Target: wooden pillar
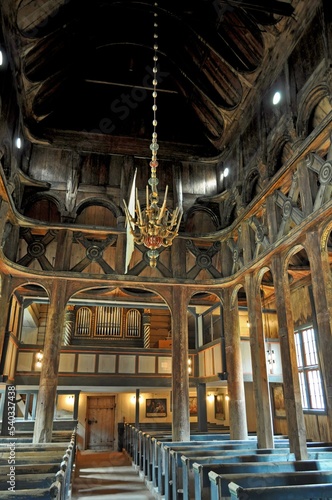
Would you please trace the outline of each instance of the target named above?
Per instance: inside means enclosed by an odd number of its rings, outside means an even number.
[[[140,412],[140,389],[136,389],[135,404],[135,427],[138,428],[139,428],[139,424],[140,418],[139,420]]]
[[[206,384],[204,383],[199,383],[197,386],[197,393],[198,415],[198,431],[201,432],[207,432],[208,430],[207,419],[207,414],[206,391]]]
[[[225,289],[223,295],[223,311],[224,323],[225,345],[227,364],[228,393],[230,398],[229,403],[230,433],[231,439],[247,439],[248,437],[244,385],[243,376],[242,359],[240,345],[240,334],[237,297],[231,302],[231,290]]]
[[[332,438],[332,365],[331,361],[332,357],[332,282],[328,252],[324,241],[320,244],[321,240],[317,230],[306,234],[306,247],[309,257],[312,281],[312,291],[318,331],[318,348],[326,399],[329,436],[330,441]]]
[[[50,442],[52,437],[53,422],[58,378],[58,370],[61,342],[63,334],[65,308],[66,302],[66,295],[65,290],[66,288],[61,280],[54,280],[52,288],[48,313],[46,328],[43,359],[41,371],[36,413],[36,417],[34,429],[33,440],[34,443]]]
[[[173,408],[172,433],[172,439],[175,441],[185,441],[190,439],[189,401],[189,384],[188,361],[188,331],[187,308],[188,302],[185,287],[180,285],[173,288],[171,309],[172,319],[172,386]]]
[[[54,265],[54,270],[57,271],[70,270],[70,262],[72,253],[73,235],[72,231],[68,230],[60,230],[57,235],[57,248],[55,260]]]
[[[126,247],[126,234],[117,234],[116,250],[114,264],[116,274],[123,274],[125,273]],[[125,217],[118,217],[117,221],[117,227],[120,228],[124,227],[125,223]]]
[[[10,308],[11,286],[11,278],[5,275],[1,274],[0,277],[0,338],[0,361],[3,357],[4,353],[3,354],[4,343],[6,332],[9,314]]]
[[[266,363],[266,348],[263,327],[260,289],[258,285],[256,286],[254,275],[250,274],[246,276],[246,287],[248,310],[250,329],[250,341],[252,365],[253,377],[253,385],[255,397],[258,448],[272,448],[274,445],[273,432],[273,428],[268,377]]]
[[[172,267],[173,273],[174,278],[185,278],[186,274],[186,252],[187,254],[186,240],[179,238],[175,238],[172,245],[171,250]]]
[[[273,273],[278,325],[282,366],[285,403],[290,449],[294,453],[297,460],[302,460],[307,459],[306,432],[302,407],[298,370],[296,358],[296,353],[294,337],[294,326],[291,307],[290,292],[287,272],[284,272],[280,255],[275,255],[272,259],[272,269]]]

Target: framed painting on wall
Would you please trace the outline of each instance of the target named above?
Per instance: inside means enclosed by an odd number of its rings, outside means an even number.
[[[274,416],[280,418],[285,418],[286,416],[283,387],[282,385],[272,385],[272,396],[274,412]]]
[[[217,394],[219,395],[215,395],[215,419],[220,420],[225,420],[225,402],[224,395],[222,394]]]
[[[197,416],[197,397],[189,397],[189,415],[192,416]]]
[[[167,402],[166,398],[152,398],[150,399],[146,399],[146,417],[149,418],[162,417],[166,417],[167,415]]]

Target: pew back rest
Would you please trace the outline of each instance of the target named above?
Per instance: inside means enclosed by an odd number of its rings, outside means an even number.
[[[244,488],[257,487],[270,487],[290,485],[323,484],[332,482],[332,471],[301,471],[285,473],[259,474],[230,474],[220,475],[211,470],[208,474],[211,487],[211,499],[217,500],[223,498],[230,498],[229,485],[232,481]]]
[[[332,460],[328,459],[327,460],[309,461],[311,460],[301,461],[273,462],[266,462],[255,463],[251,462],[245,463],[233,463],[211,464],[205,464],[193,463],[193,468],[195,479],[195,488],[203,488],[208,486],[210,481],[209,474],[212,471],[220,475],[231,474],[254,474],[256,475],[266,473],[272,474],[301,471],[332,471]]]
[[[229,490],[231,495],[231,499],[250,500],[261,500],[265,498],[272,500],[317,500],[329,499],[332,498],[332,484],[316,484],[304,485],[280,486],[261,488],[243,488],[235,483],[229,483]]]

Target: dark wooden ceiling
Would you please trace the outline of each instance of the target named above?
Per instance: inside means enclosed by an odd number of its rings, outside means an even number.
[[[283,43],[283,33],[294,29],[294,9],[290,2],[274,0],[159,0],[158,5],[151,1],[113,0],[96,0],[92,3],[79,0],[23,0],[18,4],[10,0],[3,0],[2,11],[7,42],[16,74],[23,119],[31,140],[48,140],[63,145],[77,141],[98,144],[106,141],[110,153],[120,154],[134,152],[138,155],[149,156],[148,147],[152,131],[152,106],[151,85],[152,79],[154,31],[158,31],[158,135],[163,144],[159,154],[166,157],[191,157],[213,158],[218,156],[230,139],[232,130],[241,128],[252,111],[250,102],[256,98],[261,84],[266,87],[280,69],[283,61],[280,55],[287,56],[286,48],[276,46]],[[270,78],[260,82],[262,67],[270,72]],[[153,24],[156,19],[158,24],[156,29]]]

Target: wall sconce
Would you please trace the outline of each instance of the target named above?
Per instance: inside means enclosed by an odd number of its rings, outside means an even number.
[[[225,396],[225,401],[227,401],[227,403],[230,399],[229,395],[227,393]]]
[[[192,373],[192,362],[191,358],[188,358],[188,374],[191,375]]]
[[[214,400],[214,394],[212,393],[208,393],[207,398],[207,399],[211,404]]]
[[[272,374],[274,370],[274,364],[276,363],[275,358],[275,352],[272,348],[271,350],[271,345],[268,345],[267,356],[267,362],[270,368],[270,374]]]
[[[36,366],[37,368],[41,368],[42,364],[43,357],[43,353],[42,351],[38,351],[40,352],[36,354]]]
[[[131,398],[131,401],[134,405],[136,402],[136,397],[134,394]],[[139,398],[139,402],[140,404],[143,400],[142,396],[140,394]]]
[[[250,327],[250,323],[248,319],[246,323],[246,324],[249,329]]]
[[[69,405],[73,405],[74,403],[74,395],[68,395],[66,399],[67,399],[67,404]]]

